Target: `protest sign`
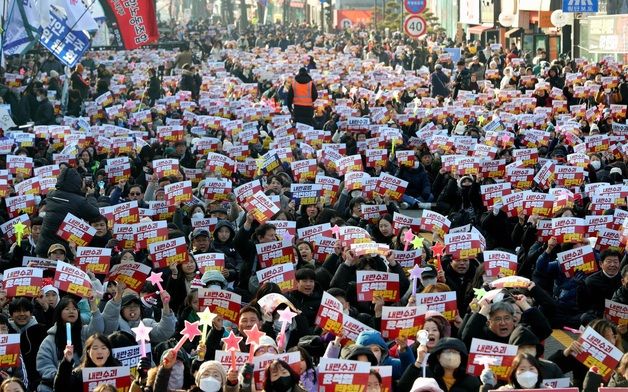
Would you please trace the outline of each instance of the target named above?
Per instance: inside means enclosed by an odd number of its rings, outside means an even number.
[[[259,243],[255,245],[257,250],[257,257],[262,269],[270,267],[278,264],[289,263],[294,263],[295,257],[291,240],[282,240],[280,241],[276,241],[264,243]]]
[[[594,366],[598,368],[598,372],[606,381],[618,364],[622,356],[622,352],[602,336],[590,327],[587,327],[577,340],[580,344],[582,348],[582,352],[574,357],[588,368],[590,368]]]
[[[496,279],[500,277],[516,275],[517,269],[517,256],[511,253],[500,251],[484,251],[483,254],[485,273],[485,283]]]
[[[119,367],[86,367],[82,369],[83,388],[83,392],[93,392],[97,386],[104,383],[114,385],[118,391],[126,391],[131,387],[130,368],[126,366],[121,366]]]
[[[201,275],[210,270],[215,270],[221,272],[225,267],[225,257],[224,253],[204,253],[194,255],[195,260]]]
[[[296,283],[294,267],[292,263],[285,263],[269,267],[256,272],[257,277],[260,285],[266,282],[270,282],[277,283],[282,291],[283,293],[293,291],[296,289]]]
[[[357,299],[359,301],[371,302],[375,296],[383,297],[384,301],[395,302],[399,300],[399,276],[395,273],[389,273],[374,271],[356,271],[356,277]]]
[[[447,320],[452,321],[455,319],[458,314],[457,300],[456,291],[449,291],[451,292],[433,293],[420,293],[416,294],[416,306],[426,306],[428,310],[437,312],[443,315]]]
[[[219,315],[225,319],[235,323],[237,323],[241,304],[241,296],[232,292],[224,290],[208,288],[198,288],[199,309],[204,309],[209,306],[210,311]]]
[[[20,334],[0,334],[0,368],[14,368],[20,366],[21,361],[20,340]]]
[[[556,238],[559,243],[578,243],[584,240],[587,229],[585,220],[581,218],[570,217],[552,218],[552,236]]]
[[[39,268],[19,267],[5,270],[3,274],[2,285],[3,288],[6,292],[6,296],[10,298],[19,296],[34,297],[39,297],[41,289],[43,285],[43,269]]]
[[[423,306],[393,307],[384,306],[382,309],[381,324],[381,328],[382,336],[388,340],[392,340],[398,337],[405,337],[414,339],[417,333],[423,326],[425,322],[425,315],[427,311],[427,307]]]
[[[192,199],[192,184],[189,180],[166,185],[164,189],[167,206],[179,206],[186,203],[190,202]]]
[[[244,209],[248,212],[250,212],[259,223],[262,224],[271,219],[280,209],[277,205],[270,200],[270,198],[261,191],[254,194],[244,202]]]
[[[453,259],[467,259],[474,258],[484,250],[484,247],[479,233],[475,232],[471,232],[467,233],[449,233],[444,236],[444,241],[446,249],[445,252],[451,255]]]
[[[134,240],[136,244],[136,249],[146,249],[149,245],[153,243],[167,240],[168,236],[168,231],[167,222],[162,220],[157,221],[147,222],[141,222],[134,225]]]
[[[517,346],[474,338],[473,337],[470,348],[467,369],[467,373],[472,375],[479,376],[484,368],[483,362],[486,362],[499,380],[507,380],[509,375],[509,369],[517,353]]]
[[[347,360],[326,358],[321,358],[318,368],[318,378],[319,392],[358,392],[365,391],[368,384],[368,380],[370,368],[369,362],[363,362]]]
[[[112,248],[86,247],[78,247],[76,250],[75,263],[80,269],[86,272],[90,271],[95,274],[107,275],[110,267],[110,261],[112,252]]]
[[[187,244],[184,237],[178,237],[176,238],[152,243],[148,245],[148,249],[151,256],[154,268],[166,268],[173,264],[179,264],[187,262],[188,258],[189,258]]]
[[[84,247],[90,242],[96,233],[96,229],[91,226],[90,224],[68,212],[58,229],[56,234],[63,239],[78,246]]]
[[[138,293],[144,285],[151,271],[151,267],[137,262],[125,262],[111,267],[108,279],[110,281],[118,281],[124,283],[129,289]]]
[[[337,336],[342,335],[344,309],[342,303],[337,299],[324,291],[322,297],[321,302],[317,314],[315,324],[320,327],[325,331],[330,332]]]
[[[57,261],[57,267],[55,272],[53,285],[59,290],[85,298],[89,298],[93,294],[91,281],[88,275],[79,268],[61,261]]]
[[[627,305],[607,299],[605,299],[605,304],[604,317],[609,320],[613,322],[617,326],[628,324],[628,305]]]

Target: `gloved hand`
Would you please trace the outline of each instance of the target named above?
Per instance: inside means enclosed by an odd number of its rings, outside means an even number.
[[[147,356],[141,358],[137,366],[138,375],[141,380],[146,380],[147,376],[147,374],[152,365],[151,363],[151,359]]]
[[[242,371],[242,387],[245,388],[249,386],[252,382],[253,378],[253,372],[254,368],[252,363],[247,363],[243,366]]]
[[[493,386],[497,384],[496,378],[493,372],[490,368],[486,367],[488,368],[483,369],[483,370],[480,376],[480,379],[483,385],[493,385]]]

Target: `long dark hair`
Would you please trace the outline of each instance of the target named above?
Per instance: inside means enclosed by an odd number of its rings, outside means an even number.
[[[104,334],[100,333],[95,333],[86,340],[81,361],[77,369],[97,367],[97,366],[92,360],[89,355],[89,351],[95,342],[98,341],[104,344],[107,348],[109,352],[109,356],[103,367],[121,366],[120,361],[113,357],[111,341]]]
[[[542,378],[541,370],[541,366],[539,362],[536,357],[528,353],[519,353],[515,358],[511,366],[511,372],[509,378],[509,383],[517,388],[515,389],[526,389],[517,382],[516,376],[516,371],[520,364],[522,360],[528,361],[532,366],[536,368],[538,374],[537,381],[533,388],[541,388],[543,379]]]
[[[57,358],[60,360],[63,356],[63,352],[67,344],[66,327],[65,322],[62,318],[62,311],[71,304],[77,309],[78,316],[76,321],[71,324],[71,337],[75,352],[83,352],[82,331],[82,322],[77,302],[75,299],[69,296],[63,296],[55,309],[54,317],[56,329],[55,338],[55,344],[57,348]]]
[[[264,372],[265,374],[265,378],[263,390],[267,392],[273,391],[272,383],[271,378],[271,372],[270,370],[272,366],[281,366],[289,372],[292,379],[293,385],[293,390],[295,386],[299,384],[300,378],[292,368],[291,368],[289,364],[284,361],[280,360],[275,360],[268,365]]]

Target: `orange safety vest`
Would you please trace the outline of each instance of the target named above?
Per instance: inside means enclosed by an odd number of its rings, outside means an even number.
[[[312,94],[312,80],[309,83],[303,84],[296,82],[292,82],[293,96],[293,105],[298,106],[313,107]]]

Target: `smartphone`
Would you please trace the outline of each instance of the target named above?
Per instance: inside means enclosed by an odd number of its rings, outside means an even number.
[[[85,185],[88,186],[92,186],[93,184],[93,178],[89,177],[85,177]]]
[[[102,180],[98,182],[98,185],[100,189],[104,189],[105,185],[105,182]]]

